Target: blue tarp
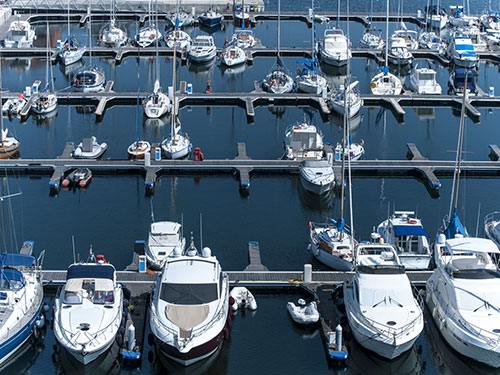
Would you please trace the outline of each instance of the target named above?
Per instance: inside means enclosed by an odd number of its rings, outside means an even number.
[[[35,259],[33,256],[25,255],[14,253],[4,253],[0,255],[0,266],[23,267],[31,267],[35,265]]]
[[[457,209],[454,209],[451,219],[448,224],[447,228],[445,229],[444,233],[447,239],[454,239],[456,234],[460,234],[464,236],[464,237],[468,237],[468,234],[466,229],[461,222],[458,215]]]
[[[427,233],[423,227],[418,225],[395,225],[394,227],[394,231],[396,236],[427,236]]]
[[[112,265],[106,264],[75,264],[68,267],[66,280],[77,278],[87,278],[91,279],[96,278],[100,278],[114,280],[114,275],[115,269]]]

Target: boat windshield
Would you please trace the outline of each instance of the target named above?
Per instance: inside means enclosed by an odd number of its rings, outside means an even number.
[[[160,299],[168,303],[182,305],[196,305],[207,304],[218,299],[218,283],[189,284],[171,283],[163,283],[160,292]]]
[[[356,269],[357,271],[361,273],[372,274],[401,274],[405,273],[405,267],[402,265],[388,265],[378,264],[376,265],[358,265]]]
[[[491,279],[500,278],[500,272],[497,270],[493,270],[482,268],[475,269],[462,269],[453,271],[453,278],[470,279]]]
[[[500,306],[500,294],[495,290],[489,290],[489,288],[485,288],[485,290],[479,291],[467,291],[466,289],[462,289],[456,288],[455,290],[456,292],[457,306],[460,310],[465,311],[477,312],[484,311],[490,306]]]

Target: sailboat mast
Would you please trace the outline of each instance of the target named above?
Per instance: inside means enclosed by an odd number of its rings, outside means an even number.
[[[389,35],[389,0],[386,0],[386,32],[385,51],[385,66],[387,69],[388,65],[388,55]]]
[[[337,12],[336,27],[338,30],[339,26],[340,12],[340,0],[337,0]]]
[[[160,81],[160,77],[159,56],[159,49],[158,20],[158,2],[159,1],[155,0],[155,21],[154,28],[155,26],[156,49],[155,54],[156,54],[155,58],[156,58],[155,70],[156,76],[156,80]]]
[[[49,82],[49,62],[50,64],[49,53],[50,44],[49,37],[50,37],[49,32],[49,24],[47,20],[46,29],[46,72],[45,83],[47,88],[48,88]]]
[[[89,39],[89,65],[92,66],[92,22],[92,0],[90,0],[89,7],[89,22],[88,20],[89,26],[88,24],[89,33],[88,37]]]
[[[174,144],[177,137],[175,124],[177,115],[176,93],[176,47],[177,43],[174,43],[173,60],[173,74],[172,83],[173,91],[172,96],[173,94],[172,103],[171,125],[171,133],[172,141]]]
[[[355,234],[354,230],[353,213],[352,187],[351,164],[351,155],[350,148],[347,156],[348,164],[348,175],[349,197],[350,227],[350,237],[351,247],[353,250],[354,257],[356,253],[354,247],[354,242]],[[349,19],[350,7],[349,0],[347,0],[347,37],[349,41],[350,39]],[[346,120],[347,136],[350,137],[350,122]],[[350,83],[350,60],[348,60],[347,69],[348,79]]]
[[[68,0],[67,17],[68,15],[67,20],[67,26],[68,40],[70,36],[70,0]],[[69,40],[67,41],[69,42]]]
[[[315,57],[315,31],[314,12],[314,0],[311,0],[311,7],[312,15],[311,13],[312,18],[311,35],[311,57],[313,61]]]
[[[2,95],[3,91],[2,74],[2,57],[0,53],[0,106],[3,106],[3,102]],[[3,135],[4,125],[3,118],[3,114],[0,114],[0,144],[3,145]]]
[[[280,22],[281,4],[281,0],[278,0],[278,16],[277,35],[277,59],[279,62],[280,56]],[[244,10],[243,12],[243,23],[244,21]]]

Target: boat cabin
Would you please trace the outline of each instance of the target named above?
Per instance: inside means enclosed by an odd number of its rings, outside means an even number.
[[[66,283],[63,296],[63,304],[72,305],[82,304],[84,300],[88,300],[94,304],[113,305],[115,301],[114,291],[115,287],[115,268],[109,264],[73,264],[67,269]]]

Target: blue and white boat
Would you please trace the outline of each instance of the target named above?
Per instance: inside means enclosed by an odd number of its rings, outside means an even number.
[[[448,52],[449,56],[454,60],[455,65],[467,68],[471,68],[476,66],[479,62],[479,58],[477,54],[474,46],[470,38],[461,36],[456,36],[450,44]]]
[[[41,312],[43,298],[42,275],[34,256],[9,253],[0,254],[0,366],[8,361],[15,353],[33,334],[37,338],[39,334],[39,327],[43,324]]]

